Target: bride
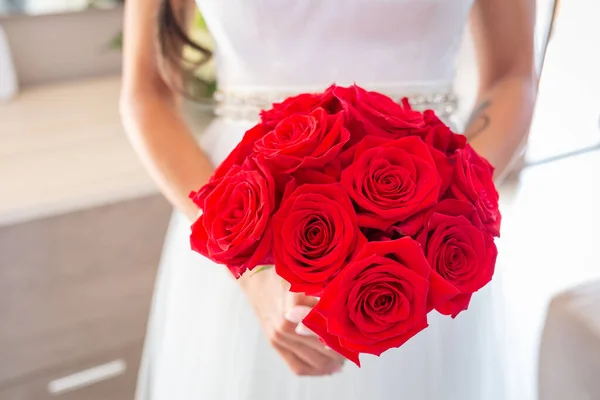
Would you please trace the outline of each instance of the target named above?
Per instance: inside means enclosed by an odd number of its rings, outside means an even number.
[[[356,84],[398,98],[407,96],[416,108],[432,108],[470,138],[472,145],[496,167],[496,179],[501,179],[518,157],[526,139],[536,91],[533,44],[534,0],[197,0],[217,47],[216,58],[219,87],[219,115],[196,142],[178,111],[178,92],[168,83],[177,81],[178,56],[185,40],[184,26],[194,6],[185,0],[127,0],[126,9],[123,86],[120,110],[131,142],[158,185],[178,211],[174,213],[164,247],[138,385],[138,400],[315,400],[336,399],[493,400],[503,398],[502,355],[495,344],[490,292],[486,289],[475,295],[470,308],[455,320],[433,314],[428,328],[399,349],[391,349],[380,358],[364,356],[361,370],[346,362],[299,324],[316,299],[289,294],[270,270],[235,281],[224,268],[189,250],[189,226],[198,211],[188,198],[189,191],[198,189],[257,119],[257,111],[275,100],[295,93],[322,90],[334,82],[341,85]],[[475,42],[480,76],[478,102],[469,122],[463,126],[453,116],[458,104],[453,92],[454,65],[459,45],[469,19]]]

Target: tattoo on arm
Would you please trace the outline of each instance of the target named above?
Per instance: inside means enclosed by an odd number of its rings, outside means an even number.
[[[489,107],[491,103],[489,100],[484,100],[474,109],[466,125],[465,132],[466,136],[468,140],[472,140],[484,131],[489,125],[490,121],[490,117],[486,113],[486,111]]]

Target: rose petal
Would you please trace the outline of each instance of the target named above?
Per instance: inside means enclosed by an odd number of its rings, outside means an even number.
[[[430,290],[428,298],[428,312],[451,299],[455,296],[460,294],[460,291],[450,283],[443,278],[436,272],[432,270],[430,277]]]
[[[354,363],[359,367],[360,367],[359,353],[346,348],[341,345],[339,337],[331,334],[327,331],[327,322],[321,315],[314,311],[311,311],[304,319],[302,323],[316,334],[317,334],[322,342],[330,348]]]
[[[460,312],[467,310],[472,296],[472,294],[459,294],[447,302],[438,306],[436,309],[439,312],[444,315],[450,315],[453,319],[457,317]]]

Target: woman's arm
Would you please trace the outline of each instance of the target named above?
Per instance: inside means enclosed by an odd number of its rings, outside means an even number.
[[[164,80],[158,63],[157,24],[156,17],[159,6],[159,0],[128,0],[125,4],[123,81],[120,107],[125,129],[135,150],[161,190],[174,206],[183,212],[191,219],[197,216],[198,209],[188,198],[189,191],[197,189],[209,179],[212,169],[210,162],[195,141],[179,112],[177,95]],[[172,0],[175,10],[193,6],[193,0]]]
[[[527,140],[537,89],[537,79],[535,69],[534,42],[535,0],[476,0],[472,12],[472,29],[477,53],[480,76],[480,84],[477,104],[467,125],[465,133],[473,147],[496,167],[495,176],[496,180],[501,180],[510,170],[514,163],[520,156]]]

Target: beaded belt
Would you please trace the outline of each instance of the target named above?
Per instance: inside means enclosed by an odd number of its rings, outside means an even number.
[[[214,97],[216,104],[215,111],[216,115],[227,119],[241,121],[249,121],[253,122],[257,121],[260,111],[271,108],[272,104],[280,102],[299,93],[252,92],[224,91],[217,91]],[[407,97],[413,109],[420,111],[431,109],[443,120],[450,120],[458,107],[458,101],[456,96],[452,93],[432,93],[430,94],[404,95],[387,95],[399,103],[403,97]]]

